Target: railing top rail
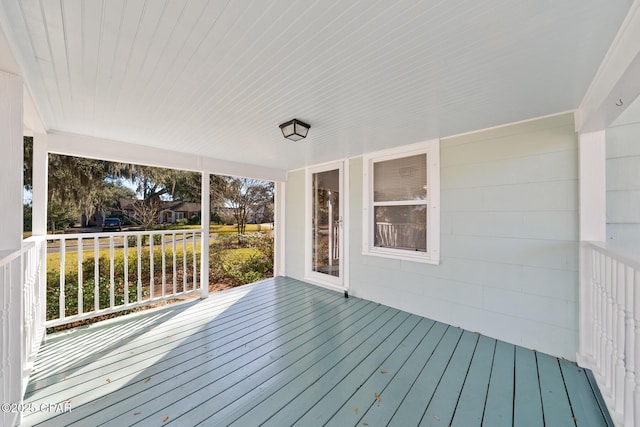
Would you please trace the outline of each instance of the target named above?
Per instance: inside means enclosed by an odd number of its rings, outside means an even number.
[[[622,248],[609,245],[603,242],[587,241],[580,242],[584,247],[588,247],[597,251],[605,254],[637,270],[640,270],[640,257],[637,257],[629,251]]]
[[[89,238],[100,237],[107,238],[111,236],[133,236],[155,234],[167,234],[165,235],[188,233],[195,233],[202,232],[205,230],[201,228],[197,229],[185,229],[163,230],[132,231],[108,232],[81,233],[59,234],[47,235],[46,240],[63,240],[83,238]]]
[[[0,251],[0,267],[4,266],[17,258],[22,254],[26,252],[32,248],[40,241],[44,240],[44,236],[33,236],[23,240],[21,248],[14,250],[10,250]]]
[[[10,250],[0,251],[0,267],[4,267],[3,266],[8,264],[17,258],[22,254],[23,250],[24,249],[19,249],[17,250]]]

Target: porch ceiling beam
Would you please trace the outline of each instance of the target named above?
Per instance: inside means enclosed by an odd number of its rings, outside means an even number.
[[[583,100],[576,113],[576,131],[580,133],[585,132],[591,132],[607,128],[640,94],[640,79],[636,76],[640,75],[640,24],[640,0],[635,0],[599,68]]]
[[[54,131],[49,133],[48,148],[51,153],[84,157],[119,162],[193,171],[274,181],[286,181],[286,171],[278,169],[217,159],[169,150],[89,136],[72,134]]]

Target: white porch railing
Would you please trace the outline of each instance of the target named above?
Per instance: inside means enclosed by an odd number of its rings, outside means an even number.
[[[586,242],[581,244],[580,255],[581,269],[580,288],[580,343],[577,363],[592,370],[616,426],[640,426],[640,262],[618,255],[602,244]]]
[[[44,335],[44,322],[45,284],[42,261],[46,251],[44,238],[33,237],[24,241],[21,249],[0,257],[0,345],[1,360],[0,377],[4,380],[0,392],[0,402],[3,406],[0,418],[2,425],[13,426],[20,422],[20,405],[37,352]]]
[[[47,327],[56,326],[152,304],[200,291],[198,247],[203,235],[203,230],[180,230],[47,235],[50,260],[59,254],[59,268],[53,272],[50,265],[47,279],[48,285]]]

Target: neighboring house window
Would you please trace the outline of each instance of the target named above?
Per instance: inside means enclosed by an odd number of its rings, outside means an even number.
[[[439,264],[439,254],[440,218],[439,211],[439,139],[364,155],[363,206],[363,254],[427,263]]]

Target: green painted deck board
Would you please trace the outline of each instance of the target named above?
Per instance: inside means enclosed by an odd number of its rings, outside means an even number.
[[[532,351],[516,346],[515,351],[515,384],[514,409],[513,420],[514,418],[514,425],[524,427],[536,427],[543,426],[544,424],[537,365],[535,355]]]
[[[370,390],[359,391],[359,400],[350,400],[350,404],[345,404],[347,413],[350,407],[358,408],[358,414],[354,409],[355,420],[354,425],[366,422],[370,425],[386,425],[393,415],[414,382],[416,377],[427,363],[449,327],[437,321],[429,330],[423,339],[400,368],[398,372],[393,374],[393,377],[386,388],[379,393],[380,400],[375,400],[375,394],[371,397]],[[328,425],[337,426],[345,425],[344,419],[339,412],[329,421]]]
[[[258,374],[244,379],[233,391],[231,395],[233,400],[228,402],[215,413],[211,415],[209,411],[210,405],[200,407],[184,416],[185,420],[179,421],[192,426],[194,422],[201,422],[205,420],[208,425],[218,425],[226,420],[235,420],[241,412],[268,397],[272,396],[272,390],[280,396],[282,390],[282,400],[288,401],[290,390],[285,387],[295,380],[294,388],[304,388],[325,375],[340,361],[344,354],[349,354],[368,343],[372,346],[377,346],[407,318],[390,310],[386,310],[371,320],[365,319],[356,323],[353,327],[343,330],[332,339],[325,342],[319,347],[291,358],[280,366],[276,366],[272,369],[264,369]]]
[[[497,340],[491,369],[490,380],[485,406],[482,425],[499,427],[512,426],[513,418],[514,378],[514,361],[515,349],[514,345]]]
[[[431,332],[436,322],[421,317],[420,322],[400,344],[388,354],[387,358],[377,366],[372,366],[363,383],[358,383],[357,379],[345,378],[334,391],[319,401],[313,409],[320,408],[326,408],[327,424],[332,425],[355,425],[370,406],[376,402],[375,395],[383,393],[388,386],[420,345]],[[285,418],[274,418],[270,421],[284,421],[286,426]],[[350,394],[347,400],[341,397]]]
[[[573,416],[557,359],[548,355],[540,353],[536,353],[539,375],[541,396],[544,413],[545,427],[564,427],[574,425]]]
[[[166,380],[176,393],[172,395],[165,393],[165,387],[155,388],[152,394],[145,390],[144,401],[128,399],[125,403],[129,405],[129,413],[114,417],[114,425],[121,421],[127,424],[138,419],[146,419],[153,424],[154,419],[147,419],[159,411],[177,408],[178,416],[182,410],[189,410],[201,403],[225,391],[227,387],[239,382],[256,371],[277,362],[283,357],[291,356],[292,351],[304,351],[315,346],[317,341],[324,339],[323,334],[313,335],[311,340],[307,334],[324,322],[346,323],[372,315],[378,306],[366,302],[365,304],[357,304],[362,310],[353,311],[349,315],[327,316],[313,318],[314,322],[306,322],[306,329],[296,322],[290,322],[285,335],[281,329],[273,331],[267,335],[267,341],[261,344],[248,341],[236,347],[236,351],[226,352],[218,359],[201,364],[202,368],[176,374],[169,371]],[[225,393],[217,402],[228,401],[232,396]],[[191,399],[191,394],[200,391],[205,388],[205,393],[197,393],[197,399]],[[209,392],[211,383],[217,383],[212,396]],[[116,414],[120,412],[119,408],[108,408]],[[135,408],[141,405],[145,407],[145,412]],[[176,412],[171,412],[172,416],[176,417]],[[260,345],[254,349],[254,345]],[[140,412],[137,416],[134,412]]]
[[[585,371],[574,364],[358,298],[343,298],[342,294],[284,277],[213,294],[208,299],[135,315],[50,337],[41,350],[24,401],[35,404],[71,401],[71,413],[36,412],[25,417],[22,425],[116,425],[227,425],[234,422],[241,426],[264,425],[414,425],[495,426],[521,424],[527,414],[534,414],[548,426],[561,425],[573,413],[579,426],[607,426],[606,421]]]
[[[289,425],[291,421],[295,421],[302,425],[321,425],[327,422],[344,401],[344,396],[353,391],[354,386],[361,386],[363,379],[367,379],[374,372],[378,372],[381,365],[396,348],[413,332],[420,321],[420,317],[413,315],[405,320],[394,332],[393,336],[388,336],[378,345],[374,348],[367,348],[359,349],[344,359],[322,378],[303,390],[292,403],[296,408],[296,402],[300,402],[301,407],[308,405],[312,407],[307,411],[299,413],[300,417],[296,419],[287,419],[291,411],[280,411],[279,414],[285,414],[285,418],[275,417],[269,421],[269,425]],[[380,391],[373,391],[370,395],[371,401],[375,400],[375,393]],[[363,358],[363,351],[370,351],[368,355]]]
[[[560,365],[567,391],[574,413],[576,425],[582,427],[607,426],[607,421],[601,410],[598,400],[594,394],[584,369],[578,367],[574,364],[562,359],[560,359]]]
[[[389,425],[418,425],[422,418],[425,409],[430,401],[459,342],[463,332],[464,331],[458,328],[449,327],[442,340],[431,357],[418,376],[407,394],[391,419]],[[386,397],[383,393],[381,400]]]
[[[496,341],[485,336],[481,336],[476,347],[470,367],[466,377],[462,391],[457,404],[454,417],[451,423],[451,427],[461,427],[473,425],[481,425],[488,391],[490,376]]]
[[[451,422],[475,350],[479,336],[469,331],[464,331],[459,343],[425,412],[420,423],[421,426],[449,426]]]

